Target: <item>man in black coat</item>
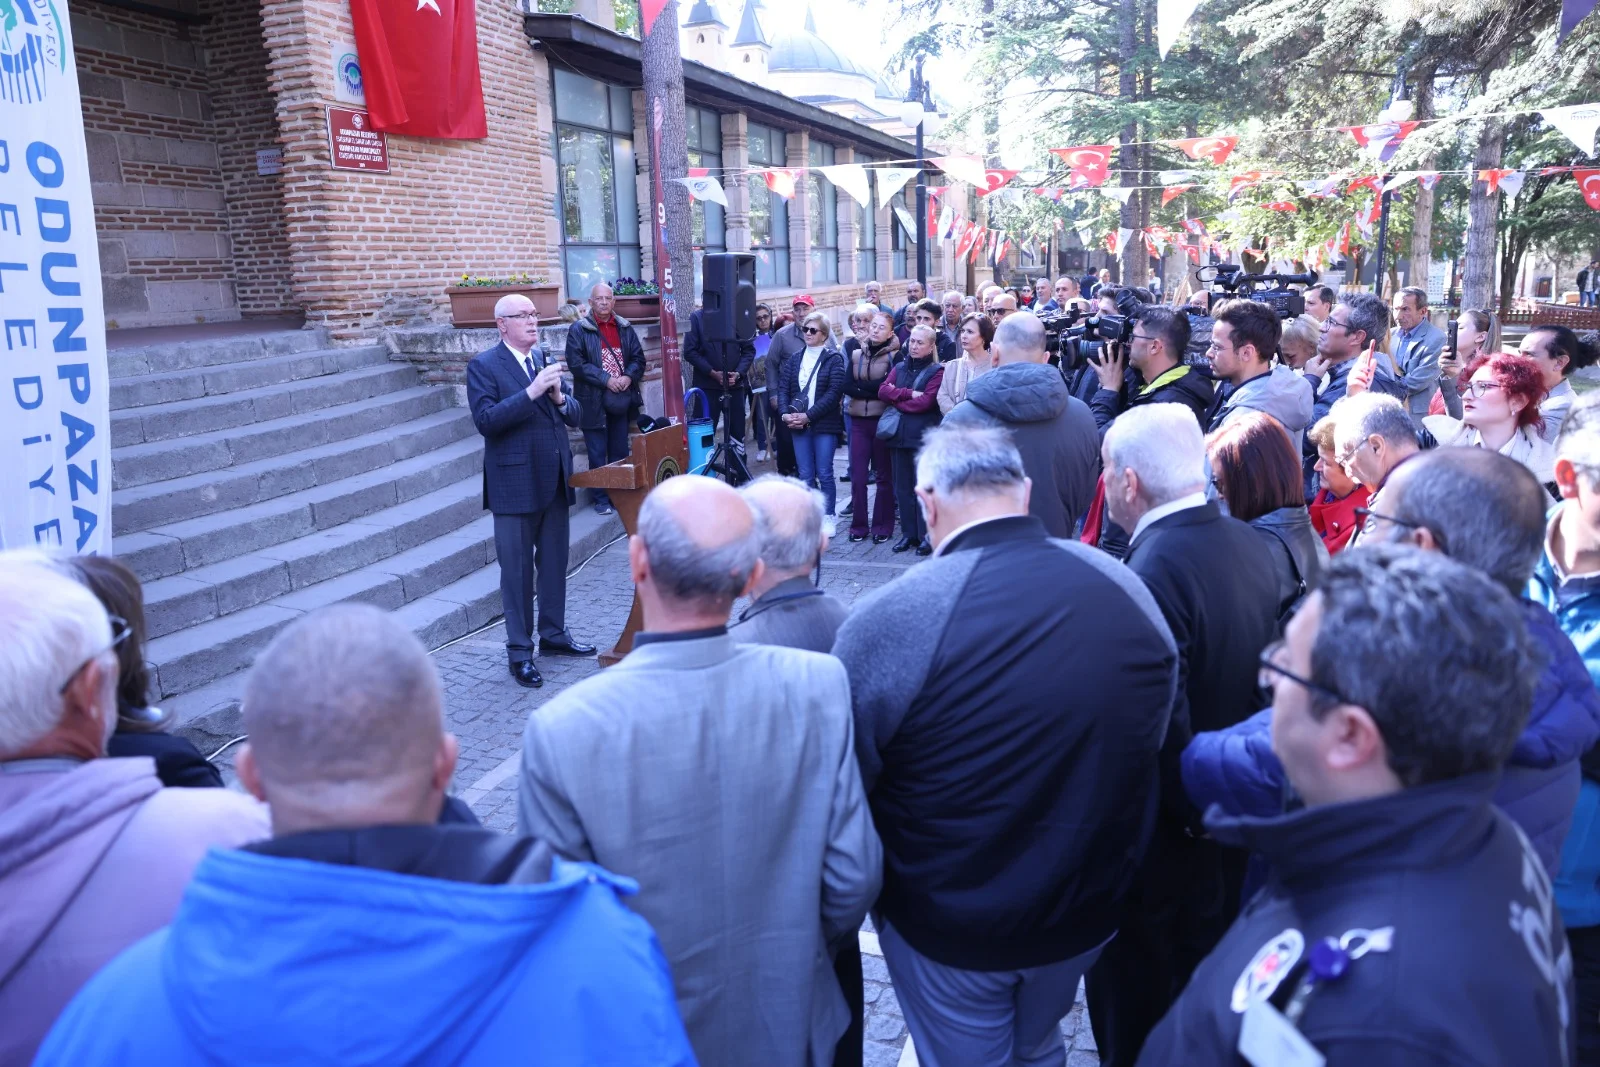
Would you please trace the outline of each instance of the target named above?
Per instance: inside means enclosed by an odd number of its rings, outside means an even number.
[[[538,344],[537,314],[529,298],[514,294],[501,298],[495,309],[501,342],[474,357],[467,367],[468,400],[475,425],[484,438],[484,506],[493,513],[510,672],[521,686],[537,688],[543,679],[533,662],[533,563],[537,569],[539,651],[590,656],[596,649],[573,638],[564,627],[570,506],[577,501],[570,485],[572,462],[566,427],[579,425],[579,402],[562,391],[562,363],[551,360]]]
[[[630,453],[629,432],[635,413],[642,408],[642,382],[646,367],[642,343],[630,322],[614,315],[615,298],[610,287],[601,282],[590,291],[590,315],[573,324],[568,333],[566,353],[571,366],[590,469],[626,458]],[[604,489],[591,489],[593,505],[598,514],[609,514],[614,510]]]
[[[1151,591],[1175,639],[1179,656],[1180,688],[1161,753],[1162,808],[1151,845],[1124,912],[1119,934],[1088,975],[1089,1010],[1103,1065],[1121,1067],[1133,1064],[1145,1039],[1238,912],[1247,854],[1207,841],[1181,784],[1180,755],[1195,731],[1219,729],[1241,721],[1264,705],[1258,685],[1258,655],[1277,635],[1279,593],[1272,569],[1261,565],[1260,535],[1207,500],[1204,440],[1192,409],[1181,404],[1152,404],[1126,411],[1107,431],[1102,447],[1106,508],[1109,518],[1132,533],[1127,563]]]
[[[704,393],[711,407],[713,432],[725,413],[727,424],[726,439],[731,442],[744,442],[745,415],[749,394],[749,374],[756,355],[753,340],[727,342],[707,340],[704,333],[702,309],[696,309],[690,316],[689,330],[682,349],[683,358],[693,369],[692,385]]]

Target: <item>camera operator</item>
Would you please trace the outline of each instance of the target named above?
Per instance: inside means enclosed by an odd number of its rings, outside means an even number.
[[[1126,409],[1150,403],[1180,403],[1193,411],[1203,430],[1213,397],[1212,383],[1200,372],[1184,364],[1182,357],[1189,340],[1189,318],[1182,310],[1159,305],[1147,305],[1136,310],[1131,338],[1125,352],[1118,342],[1108,342],[1101,361],[1093,366],[1100,386],[1089,402],[1101,435],[1115,418]]]
[[[1282,334],[1279,313],[1270,305],[1246,299],[1233,299],[1217,304],[1209,352],[1213,379],[1218,383],[1216,396],[1206,422],[1206,432],[1214,431],[1242,410],[1258,410],[1277,419],[1299,447],[1312,420],[1313,396],[1310,382],[1286,366],[1272,364]]]
[[[1102,357],[1097,348],[1104,343],[1093,340],[1105,337],[1096,321],[1100,316],[1110,316],[1113,321],[1130,316],[1141,306],[1133,290],[1107,285],[1089,305],[1091,320],[1083,325],[1073,328],[1062,335],[1063,352],[1061,365],[1066,375],[1069,394],[1088,405],[1102,386],[1096,365]],[[1069,345],[1079,345],[1077,357],[1068,358]]]
[[[1183,309],[1188,316],[1190,329],[1190,338],[1183,357],[1185,363],[1209,373],[1210,365],[1208,354],[1214,322],[1211,313],[1213,302],[1213,294],[1203,288],[1193,294]]]

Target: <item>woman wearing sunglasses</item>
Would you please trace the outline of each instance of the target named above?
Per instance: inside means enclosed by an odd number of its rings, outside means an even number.
[[[1545,485],[1553,484],[1554,450],[1540,435],[1541,420],[1539,405],[1546,393],[1541,370],[1531,358],[1509,352],[1491,355],[1478,355],[1468,362],[1456,386],[1462,398],[1463,416],[1459,422],[1446,416],[1429,416],[1423,420],[1442,446],[1465,446],[1490,448],[1526,466]]]
[[[779,390],[779,416],[791,431],[800,480],[821,490],[825,504],[824,532],[831,538],[836,532],[836,485],[833,466],[834,453],[844,429],[841,405],[847,373],[844,357],[832,341],[830,323],[824,313],[812,312],[801,321],[800,330],[805,347],[798,356],[785,360]]]

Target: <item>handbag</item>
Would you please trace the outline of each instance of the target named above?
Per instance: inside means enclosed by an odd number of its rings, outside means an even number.
[[[901,413],[899,409],[891,404],[886,406],[884,411],[879,415],[874,438],[881,440],[890,440],[899,432],[901,421]]]

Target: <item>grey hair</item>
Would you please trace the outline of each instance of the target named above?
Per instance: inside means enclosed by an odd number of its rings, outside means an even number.
[[[964,300],[965,294],[957,290],[947,290],[942,294],[940,303],[942,304],[954,298],[958,301]]]
[[[1426,289],[1418,286],[1404,286],[1396,294],[1401,297],[1412,296],[1416,309],[1425,309],[1428,305],[1428,294]]]
[[[937,335],[934,327],[923,324],[912,326],[908,333],[908,340],[913,337],[923,334],[931,341],[936,341]]]
[[[1012,359],[1022,356],[1043,354],[1045,347],[1045,334],[1042,322],[1032,313],[1025,310],[1005,316],[996,328],[991,346],[1000,348]]]
[[[1142,494],[1152,506],[1158,506],[1203,489],[1207,482],[1205,444],[1198,422],[1188,406],[1172,403],[1155,403],[1131,409],[1119,416],[1106,431],[1103,444],[1111,470],[1131,470],[1138,475]]]
[[[1448,447],[1427,451],[1408,462],[1401,493],[1385,493],[1384,502],[1395,518],[1427,528],[1448,556],[1491,577],[1517,597],[1527,585],[1544,544],[1547,494],[1527,466],[1487,449]]]
[[[851,310],[847,317],[847,323],[852,324],[859,322],[870,322],[873,315],[881,313],[880,309],[870,304],[863,303]]]
[[[739,492],[760,522],[762,529],[760,557],[769,569],[791,571],[815,566],[820,549],[825,503],[822,493],[796,478],[772,474],[764,474],[741,488]],[[771,494],[774,489],[794,492],[792,499],[796,506],[772,506]]]
[[[730,606],[745,588],[759,560],[763,533],[760,515],[752,511],[752,526],[747,533],[724,544],[708,547],[697,542],[677,521],[670,506],[655,493],[646,496],[639,513],[637,532],[648,548],[651,572],[663,594],[679,602]]]
[[[1329,415],[1335,419],[1335,454],[1373,435],[1381,436],[1386,442],[1403,446],[1407,442],[1415,443],[1416,437],[1415,425],[1406,409],[1396,398],[1383,394],[1368,392],[1342,398],[1331,407]]]
[[[531,307],[533,302],[524,295],[519,293],[510,293],[498,299],[494,307],[494,317],[501,318],[513,313],[521,307],[521,303],[525,302]]]
[[[1388,764],[1406,787],[1415,787],[1499,768],[1510,754],[1527,719],[1545,656],[1528,634],[1518,600],[1488,576],[1447,557],[1404,546],[1375,545],[1340,553],[1324,568],[1318,588],[1322,616],[1311,654],[1311,680],[1370,713],[1384,739]],[[1321,720],[1337,702],[1319,695],[1312,705],[1312,715]]]
[[[111,628],[105,609],[89,589],[60,571],[47,555],[34,549],[0,551],[0,757],[23,750],[45,736],[59,723],[65,707],[60,688],[84,662],[111,644]],[[115,724],[115,707],[108,709],[108,723]],[[116,671],[110,673],[113,693]]]
[[[825,313],[818,311],[814,311],[801,318],[801,326],[810,325],[814,322],[820,322],[825,332],[825,340],[832,340],[832,324]]]
[[[1341,302],[1346,306],[1350,331],[1364,332],[1366,341],[1382,344],[1387,336],[1390,322],[1390,309],[1379,296],[1369,293],[1352,293],[1343,297]]]
[[[1314,350],[1317,344],[1320,330],[1320,325],[1314,317],[1308,314],[1303,314],[1283,324],[1280,340],[1280,352],[1290,341],[1297,341]]]
[[[289,789],[294,802],[326,810],[398,781],[420,789],[431,769],[442,733],[442,692],[438,675],[420,639],[395,616],[371,605],[351,603],[325,607],[297,619],[276,636],[252,666],[243,700],[243,725],[262,776],[270,786]]]
[[[969,493],[984,495],[1021,491],[1026,477],[1023,462],[1009,432],[1001,427],[946,425],[927,431],[916,459],[917,486],[945,497]]]
[[[1590,394],[1580,398],[1574,403],[1561,427],[1555,442],[1555,451],[1558,459],[1564,459],[1576,466],[1592,489],[1600,489],[1600,394]]]

